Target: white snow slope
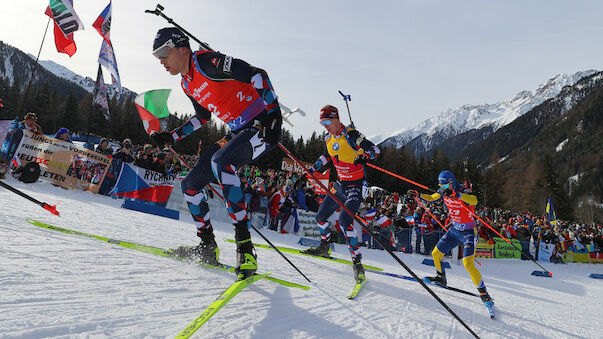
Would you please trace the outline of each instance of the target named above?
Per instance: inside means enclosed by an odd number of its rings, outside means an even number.
[[[85,192],[68,191],[43,183],[25,185],[10,178],[5,181],[42,201],[57,205],[61,214],[60,218],[0,187],[0,244],[0,338],[159,338],[174,337],[202,312],[235,278],[230,274],[116,246],[93,239],[63,234],[35,227],[24,221],[27,217],[60,226],[122,240],[167,248],[196,243],[195,229],[188,216],[178,221],[121,209],[121,201]],[[241,292],[195,333],[194,337],[217,338],[470,338],[470,334],[416,282],[367,273],[369,281],[356,300],[351,301],[345,298],[353,283],[351,266],[300,256],[288,255],[313,282],[310,290],[287,288],[263,279]],[[544,265],[555,274],[553,278],[530,276],[531,271],[539,268],[531,262],[515,260],[479,260],[484,264],[480,268],[497,308],[497,319],[491,320],[479,299],[438,288],[433,289],[481,338],[600,338],[603,328],[601,321],[603,281],[589,278],[589,273],[603,273],[603,266],[590,264]],[[257,249],[260,271],[303,284],[305,280],[273,250]],[[385,251],[363,249],[364,262],[381,267],[388,272],[409,275]],[[235,246],[223,239],[233,237],[232,226],[216,222],[216,235],[224,263],[234,263]],[[450,286],[475,291],[465,268],[453,264],[447,274]],[[400,254],[400,258],[421,276],[433,274],[433,268],[419,264],[425,256]],[[296,246],[297,237],[262,230],[277,245]],[[343,258],[349,258],[346,248],[338,244],[335,254]],[[261,238],[253,234],[254,240],[261,242]]]

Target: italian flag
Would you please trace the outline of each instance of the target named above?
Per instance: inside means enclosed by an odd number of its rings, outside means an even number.
[[[149,135],[154,132],[162,132],[167,126],[167,122],[169,114],[167,106],[167,100],[171,92],[171,89],[160,89],[158,90],[153,90],[142,93],[137,96],[134,101],[137,108],[145,129]]]

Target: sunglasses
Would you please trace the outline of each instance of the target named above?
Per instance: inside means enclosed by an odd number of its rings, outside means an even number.
[[[174,42],[171,40],[167,40],[166,42],[154,50],[153,51],[152,53],[156,58],[161,59],[166,59],[169,55],[171,51],[175,46]]]
[[[330,120],[326,120],[319,122],[322,124],[320,125],[327,126],[331,125],[332,121]]]
[[[445,184],[439,184],[440,187],[447,189],[451,186],[450,185],[449,183]]]

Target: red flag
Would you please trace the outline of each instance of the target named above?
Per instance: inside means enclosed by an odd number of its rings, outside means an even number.
[[[76,53],[77,49],[74,39],[74,35],[73,32],[65,35],[57,23],[52,13],[50,6],[48,6],[45,12],[46,15],[53,19],[54,23],[54,28],[55,44],[58,52],[67,54],[71,57]]]

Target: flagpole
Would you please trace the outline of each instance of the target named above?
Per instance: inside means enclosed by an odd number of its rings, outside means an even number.
[[[46,29],[45,29],[42,41],[40,45],[38,53],[36,58],[35,63],[32,68],[32,71],[29,79],[27,85],[24,97],[19,111],[19,115],[22,115],[25,106],[25,102],[27,98],[30,87],[30,85],[34,75],[36,67],[38,64],[39,57],[44,43],[47,32],[51,19],[49,16],[47,23]]]

